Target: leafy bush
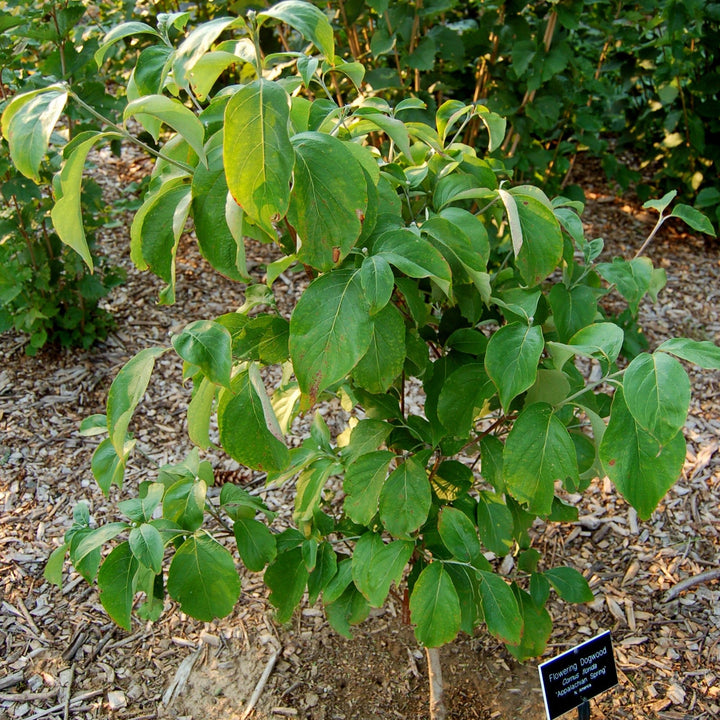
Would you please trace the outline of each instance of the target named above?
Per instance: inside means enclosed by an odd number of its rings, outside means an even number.
[[[426,103],[413,97],[389,101],[353,90],[363,83],[364,66],[336,56],[332,28],[325,14],[302,0],[288,0],[247,18],[219,17],[188,31],[173,44],[167,28],[184,29],[188,17],[161,17],[158,27],[129,23],[110,30],[96,57],[136,33],[144,38],[122,117],[138,119],[160,147],[149,188],[131,228],[131,258],[166,282],[160,302],[175,300],[175,254],[187,218],[192,216],[199,249],[216,271],[247,284],[245,305],[220,317],[189,320],[168,347],[147,347],[128,362],[111,384],[105,415],[93,416],[82,425],[86,434],[107,434],[93,454],[92,471],[105,494],[120,486],[135,443],[129,427],[160,355],[174,352],[193,391],[187,414],[189,436],[197,447],[183,462],[163,467],[117,506],[125,519],[92,529],[87,505],[76,507],[74,525],[48,563],[46,576],[59,582],[65,553],[89,582],[97,579],[102,603],[115,622],[129,629],[137,592],[145,594],[138,615],[157,619],[167,592],[187,614],[206,621],[229,614],[242,591],[233,556],[223,540],[232,536],[245,568],[263,574],[280,622],[288,621],[307,590],[311,604],[321,597],[329,622],[344,635],[385,601],[392,584],[407,583],[410,614],[418,642],[433,649],[482,624],[519,659],[541,654],[552,630],[546,603],[552,589],[570,603],[593,598],[585,578],[573,567],[552,568],[531,543],[534,521],[572,521],[578,514],[571,502],[598,476],[607,474],[643,520],[648,518],[681,471],[686,451],[682,430],[690,402],[690,381],[677,358],[720,369],[720,349],[711,343],[674,338],[629,360],[624,329],[605,315],[601,301],[610,291],[621,295],[634,318],[644,297],[656,297],[666,278],[646,256],[600,262],[603,240],[584,238],[578,201],[548,197],[534,185],[509,186],[506,166],[461,140],[473,122],[482,124],[490,153],[506,139],[506,121],[485,107],[452,100],[441,103],[428,125]],[[295,482],[293,527],[280,526],[260,498],[231,483],[209,497],[214,470],[199,452],[219,446],[240,464],[265,475],[271,487]],[[109,130],[86,135],[70,148],[55,183],[66,217],[80,218],[80,172],[90,146],[130,135],[108,121]],[[277,310],[273,283],[290,268],[307,274],[308,284],[288,318]],[[66,100],[79,101],[74,89],[58,84],[33,97],[57,114],[41,114],[46,140]],[[246,238],[272,245],[277,256],[258,283],[244,263]],[[700,230],[712,231],[706,218],[682,203],[667,213],[672,195],[648,204],[660,214],[656,230],[672,215]],[[334,437],[315,405],[334,398],[349,416],[345,430]],[[2,121],[22,129],[38,119],[21,95],[6,108]],[[57,227],[63,240],[87,258],[82,225],[78,221]],[[45,151],[41,146],[12,148],[17,162],[31,174]],[[307,418],[308,431],[301,447],[289,447],[284,437],[299,414]],[[264,55],[262,36],[281,22],[284,50]],[[503,576],[494,561],[512,553],[518,558],[509,576]],[[410,387],[423,398],[421,408],[408,403]],[[102,547],[117,539],[111,552],[103,558]]]
[[[63,138],[55,132],[52,152],[46,163],[27,176],[17,170],[10,159],[7,142],[0,146],[0,191],[4,200],[0,215],[0,333],[12,328],[29,336],[26,352],[32,356],[47,342],[88,347],[98,339],[104,339],[113,324],[110,314],[99,306],[99,300],[124,279],[122,272],[102,258],[94,258],[100,272],[90,273],[78,255],[63,244],[53,230],[50,215],[54,203],[35,183],[46,184],[62,162],[61,150],[57,145]],[[82,2],[37,4],[25,1],[0,14],[0,54],[5,61],[0,71],[2,95],[0,108],[4,109],[16,93],[41,88],[56,79],[72,81],[105,114],[119,107],[117,100],[105,92],[105,85],[92,58],[98,44],[88,34],[87,26],[77,23],[86,11]],[[85,181],[82,198],[82,212],[88,232],[88,253],[94,244],[94,231],[107,220],[108,213],[103,203],[99,186],[91,181]],[[71,138],[95,125],[75,107],[67,107],[63,131],[66,138]],[[32,142],[31,130],[14,141],[19,143]]]
[[[717,168],[718,128],[718,86],[717,56],[720,4],[695,1],[616,3],[608,1],[568,0],[559,3],[447,0],[428,2],[372,0],[342,3],[336,19],[351,55],[366,58],[370,66],[365,79],[373,89],[391,96],[413,91],[434,109],[447,98],[480,102],[512,123],[501,153],[519,177],[557,190],[568,184],[577,152],[588,152],[602,159],[606,172],[624,188],[634,182],[646,200],[651,192],[679,189],[688,200],[697,198],[697,207],[716,210],[720,196]],[[649,163],[642,174],[627,166],[621,156],[627,150]],[[477,126],[471,124],[464,140],[472,144]]]

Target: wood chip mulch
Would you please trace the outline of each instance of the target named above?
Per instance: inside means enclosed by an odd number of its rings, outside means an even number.
[[[218,280],[187,239],[178,255],[178,305],[169,308],[155,305],[159,282],[134,270],[128,258],[128,216],[121,214],[100,240],[105,252],[128,268],[128,282],[107,300],[120,328],[102,345],[88,352],[46,349],[33,359],[23,355],[23,337],[6,334],[0,338],[0,718],[149,719],[277,718],[427,718],[426,663],[394,599],[359,628],[354,643],[338,637],[329,628],[319,607],[304,607],[286,627],[276,626],[260,576],[242,571],[243,595],[232,616],[212,623],[193,622],[172,606],[155,625],[135,622],[130,634],[116,627],[102,609],[96,592],[66,565],[63,589],[52,587],[42,577],[44,562],[69,526],[73,503],[86,500],[97,523],[117,519],[91,477],[90,460],[96,441],[79,436],[78,425],[86,415],[104,411],[105,393],[117,370],[140,348],[164,343],[189,320],[224,313],[243,303],[242,287]],[[555,626],[544,660],[604,630],[611,629],[621,684],[592,702],[592,717],[671,720],[720,718],[720,373],[691,371],[693,399],[686,430],[688,449],[683,475],[648,522],[642,522],[605,479],[596,481],[581,500],[579,522],[550,527],[536,526],[537,544],[550,565],[570,564],[586,574],[595,595],[594,602],[581,606],[550,603]],[[673,225],[660,233],[649,254],[668,271],[668,285],[657,305],[643,304],[641,320],[652,349],[672,334],[720,343],[720,248]],[[518,666],[496,641],[479,632],[475,638],[461,638],[442,651],[451,718],[544,718],[535,662]],[[147,397],[133,425],[139,448],[127,474],[127,486],[133,487],[157,465],[180,460],[190,448],[182,422],[190,388],[181,386],[181,367],[169,355],[161,357]],[[633,257],[655,219],[631,200],[615,198],[592,166],[579,176],[589,200],[584,218],[591,237],[605,237],[608,253]],[[111,202],[147,168],[144,160],[127,153],[120,160],[106,153],[99,158],[96,174]],[[289,276],[281,281],[281,309],[288,311],[302,281]],[[251,486],[286,516],[291,513],[288,495]],[[268,248],[259,247],[250,258],[259,278]],[[211,457],[217,469],[229,477],[236,469],[228,459]],[[325,412],[341,428],[333,407]],[[113,489],[112,501],[124,495]]]

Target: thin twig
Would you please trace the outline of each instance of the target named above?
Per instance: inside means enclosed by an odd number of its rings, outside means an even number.
[[[263,672],[239,720],[246,720],[253,711],[256,704],[262,693],[270,675],[276,663],[280,650],[275,650],[268,660]]]
[[[664,222],[668,216],[663,216],[662,213],[653,229],[650,234],[635,254],[633,259],[638,259],[644,251],[654,238]]]
[[[64,704],[64,709],[63,716],[64,720],[69,720],[72,689],[75,671],[75,664],[73,663],[70,668],[69,676]]]
[[[685,579],[679,582],[666,592],[663,598],[663,602],[668,602],[674,599],[684,591],[696,585],[712,581],[720,578],[720,568],[716,568]]]
[[[24,719],[27,720],[39,720],[39,719],[58,712],[64,709],[64,703],[59,704],[38,712]],[[75,705],[84,701],[98,696],[103,694],[104,690],[95,690],[97,691],[92,691],[79,695],[70,701],[70,705]]]
[[[4,693],[0,693],[0,701],[7,702],[20,703],[32,701],[40,701],[49,699],[54,697],[59,693],[59,688],[56,688],[49,691],[41,692]]]

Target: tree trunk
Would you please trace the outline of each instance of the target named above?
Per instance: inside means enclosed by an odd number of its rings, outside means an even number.
[[[426,648],[426,654],[428,666],[428,672],[430,691],[430,716],[431,720],[445,720],[447,716],[447,711],[445,706],[443,682],[439,648]]]

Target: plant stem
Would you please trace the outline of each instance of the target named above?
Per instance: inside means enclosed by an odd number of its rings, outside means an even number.
[[[444,720],[447,716],[447,711],[444,701],[444,692],[442,674],[442,669],[440,657],[439,648],[425,648],[428,666],[428,675],[430,690],[430,716],[431,720]]]
[[[96,111],[76,94],[72,91],[68,90],[69,94],[84,110],[122,136],[127,140],[135,144],[153,156],[163,160],[182,169],[190,174],[194,173],[194,168],[187,164],[165,155],[157,151],[134,136],[124,128],[116,124]]]
[[[664,216],[661,214],[656,224],[650,234],[638,250],[632,259],[637,259],[643,252],[654,238],[658,232],[664,222],[668,216]]]
[[[592,390],[602,384],[613,380],[624,374],[625,370],[624,369],[603,377],[600,379],[587,385],[583,388],[561,401],[558,405],[560,407],[566,405],[587,392]]]

